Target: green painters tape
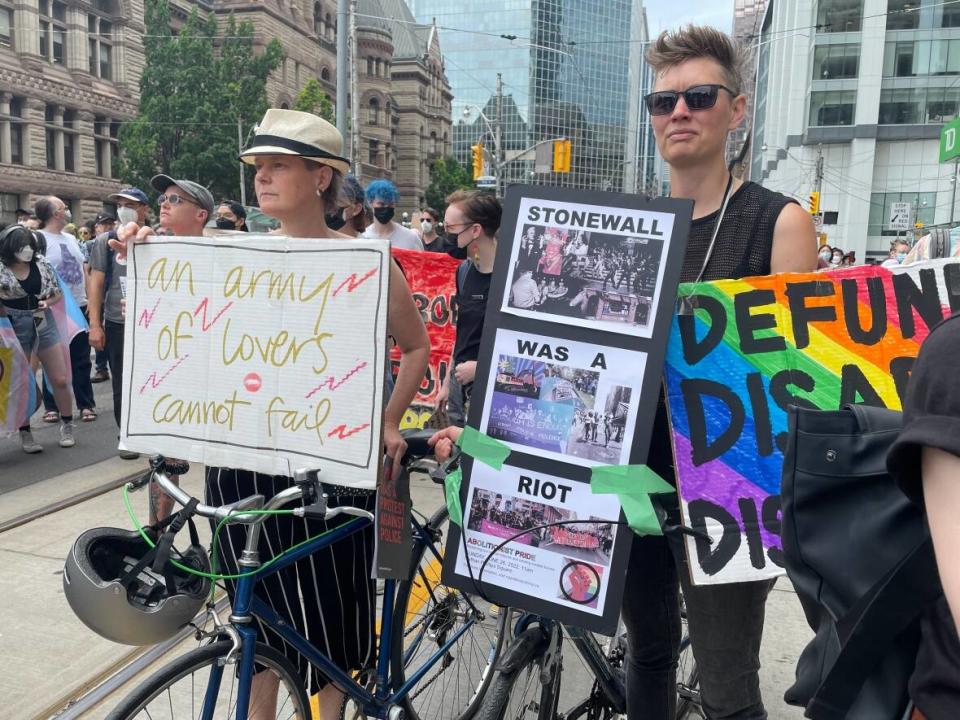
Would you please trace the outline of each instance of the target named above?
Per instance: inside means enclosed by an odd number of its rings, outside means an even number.
[[[504,443],[488,436],[467,425],[463,430],[457,442],[463,453],[497,470],[501,470],[505,460],[511,452],[510,448]]]
[[[595,494],[613,494],[617,495],[630,527],[639,535],[663,535],[662,530],[649,496],[653,493],[672,493],[676,490],[646,465],[621,465],[617,466],[599,466],[592,468],[591,491]]]
[[[462,480],[462,473],[459,467],[453,472],[448,474],[445,478],[444,482],[446,503],[448,508],[449,520],[462,529],[462,509],[460,497],[460,492]]]

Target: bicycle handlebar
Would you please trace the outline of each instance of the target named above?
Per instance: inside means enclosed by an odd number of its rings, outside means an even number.
[[[296,500],[306,498],[311,504],[293,509],[294,514],[300,517],[322,518],[328,520],[343,514],[374,520],[374,515],[368,511],[350,506],[326,507],[326,496],[322,491],[316,471],[296,470],[294,474],[294,485],[285,489],[268,500],[261,494],[253,495],[230,504],[217,507],[198,502],[194,509],[195,514],[219,521],[228,520],[233,523],[256,524],[264,521],[267,516],[264,511],[276,510]],[[171,480],[168,474],[185,474],[189,468],[189,464],[183,461],[172,461],[156,455],[151,461],[151,472],[140,481],[131,484],[135,487],[141,487],[151,480],[156,481],[164,493],[183,507],[189,504],[195,499]],[[401,463],[406,467],[412,460],[424,458],[433,452],[426,441],[433,435],[433,430],[409,430],[402,433],[408,446]]]

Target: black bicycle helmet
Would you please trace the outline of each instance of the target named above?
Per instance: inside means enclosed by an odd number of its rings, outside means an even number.
[[[64,593],[73,611],[87,626],[99,635],[115,642],[133,645],[151,645],[172,637],[196,616],[210,593],[210,579],[187,572],[173,565],[171,560],[206,573],[210,572],[209,557],[196,540],[195,529],[191,527],[192,545],[183,553],[160,542],[152,549],[137,531],[105,527],[87,530],[77,538],[66,560],[63,578]]]

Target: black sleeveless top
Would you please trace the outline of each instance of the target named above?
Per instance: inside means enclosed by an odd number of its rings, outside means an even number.
[[[749,181],[741,185],[731,196],[717,236],[715,247],[703,276],[704,281],[769,275],[774,228],[781,211],[787,205],[796,201]],[[694,282],[700,273],[720,210],[692,221],[681,274],[681,282]],[[661,392],[652,433],[647,465],[668,482],[676,484],[675,474],[665,402]]]

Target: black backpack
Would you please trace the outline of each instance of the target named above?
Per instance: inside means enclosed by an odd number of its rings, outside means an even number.
[[[861,405],[848,405],[837,412],[791,407],[782,481],[782,541],[786,568],[815,636],[802,653],[796,668],[796,682],[785,694],[786,703],[806,707],[806,716],[815,720],[900,720],[909,702],[907,684],[913,670],[920,636],[920,616],[942,594],[930,537],[921,508],[912,503],[886,471],[886,454],[902,425],[900,412]]]

